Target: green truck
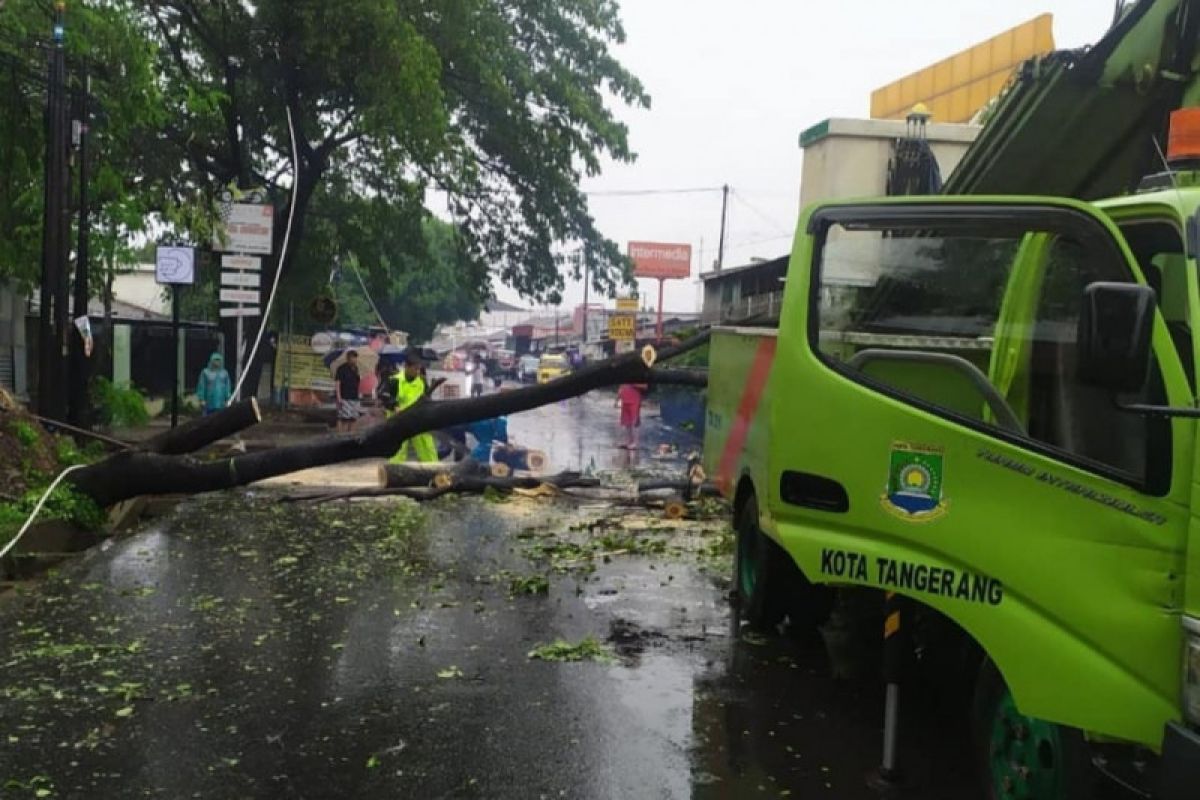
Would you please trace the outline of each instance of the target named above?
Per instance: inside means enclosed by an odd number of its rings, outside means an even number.
[[[717,329],[712,337],[705,448],[706,467],[732,502],[737,539],[734,580],[740,616],[753,625],[790,624],[820,629],[831,647],[859,639],[874,644],[888,689],[882,768],[893,769],[901,666],[916,664],[958,683],[986,796],[993,798],[1085,798],[1099,774],[1164,800],[1200,799],[1200,450],[1196,377],[1200,349],[1200,0],[1119,1],[1111,29],[1094,46],[1033,59],[1020,70],[939,195],[819,204],[803,212],[791,252],[779,329]]]
[[[1093,204],[1069,199],[1004,196],[917,197],[819,205],[803,212],[793,245],[779,329],[717,329],[712,338],[705,466],[732,502],[737,532],[735,583],[743,619],[765,627],[790,616],[796,625],[820,625],[847,596],[880,610],[893,594],[915,627],[942,633],[912,646],[928,658],[935,647],[973,668],[973,724],[981,770],[994,798],[1087,798],[1096,746],[1123,743],[1161,755],[1146,778],[1161,798],[1200,798],[1200,449],[1195,382],[1200,343],[1200,289],[1197,272],[1200,188],[1174,186]],[[861,627],[861,635],[882,638],[898,626],[888,611],[882,628]]]

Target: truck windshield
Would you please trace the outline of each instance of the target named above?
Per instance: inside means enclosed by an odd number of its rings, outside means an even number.
[[[1015,224],[1013,219],[968,221],[959,218],[939,226],[934,215],[921,221],[850,222],[829,225],[817,251],[814,304],[816,344],[823,358],[864,382],[971,424],[1015,435],[1138,485],[1150,483],[1148,448],[1162,447],[1170,426],[1117,411],[1105,393],[1080,384],[1075,377],[1077,323],[1085,286],[1096,281],[1129,282],[1134,279],[1112,237],[1095,224],[1054,226],[1030,215],[1029,224]],[[1157,365],[1140,398],[1147,403],[1161,400],[1163,391]]]

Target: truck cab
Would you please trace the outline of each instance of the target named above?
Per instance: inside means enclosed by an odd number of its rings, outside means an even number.
[[[710,388],[705,450],[708,468],[734,504],[739,538],[734,580],[745,615],[768,625],[784,615],[820,622],[840,592],[902,598],[906,615],[938,617],[980,654],[972,711],[982,777],[994,797],[1073,798],[1087,780],[1089,743],[1119,741],[1164,754],[1151,781],[1160,797],[1195,797],[1200,750],[1200,528],[1197,516],[1196,377],[1200,311],[1196,258],[1200,189],[1170,187],[1097,204],[1043,197],[932,197],[821,204],[804,212],[794,241],[779,330],[717,330],[710,360],[724,381]]]

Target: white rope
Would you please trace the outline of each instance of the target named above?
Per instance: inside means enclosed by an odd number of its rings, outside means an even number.
[[[281,277],[290,240],[298,194],[299,182],[299,163],[291,107],[285,107],[292,152],[293,173],[292,199],[290,204],[287,224],[270,295],[262,315],[258,333],[255,342],[227,405],[232,405],[237,399],[257,353],[267,326]],[[241,342],[236,343],[240,349]]]
[[[81,468],[86,465],[78,464],[66,468],[56,478],[42,496],[25,522],[18,532],[0,551],[0,559],[7,555],[28,530],[47,500],[63,479],[71,472]]]

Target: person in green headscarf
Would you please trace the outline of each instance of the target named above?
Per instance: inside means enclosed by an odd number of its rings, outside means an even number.
[[[210,415],[222,409],[227,405],[231,395],[231,380],[229,374],[223,365],[223,356],[218,352],[214,352],[210,357],[207,367],[201,371],[197,384],[196,393],[201,403],[204,415]]]

